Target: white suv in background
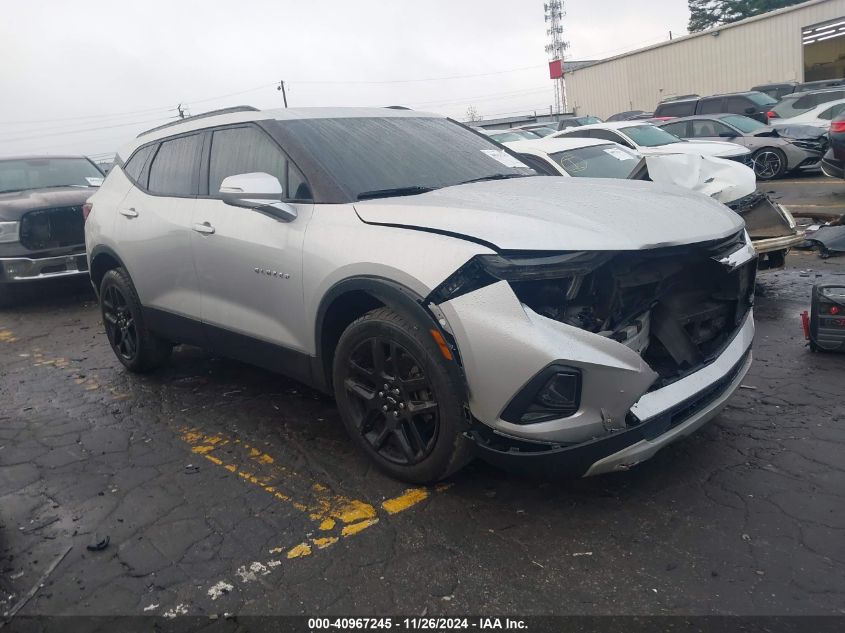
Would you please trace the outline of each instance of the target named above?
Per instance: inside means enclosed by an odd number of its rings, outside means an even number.
[[[431,482],[448,476],[475,454],[495,463],[583,475],[628,468],[714,417],[737,387],[750,366],[755,254],[737,214],[703,196],[651,183],[538,176],[497,143],[444,117],[399,109],[290,109],[273,111],[238,108],[192,118],[144,133],[120,153],[102,188],[90,199],[85,233],[92,280],[98,292],[108,340],[120,361],[132,371],[150,371],[166,361],[175,343],[193,344],[288,375],[335,396],[343,422],[355,443],[386,472],[410,482]]]

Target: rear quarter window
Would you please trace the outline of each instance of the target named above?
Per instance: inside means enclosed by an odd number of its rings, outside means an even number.
[[[156,146],[154,145],[149,145],[136,151],[128,161],[124,165],[123,170],[132,180],[146,186],[146,183],[141,183],[141,176],[145,166]]]

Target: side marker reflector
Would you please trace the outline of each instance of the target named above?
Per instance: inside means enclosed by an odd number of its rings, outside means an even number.
[[[430,332],[433,338],[437,344],[444,358],[449,361],[453,361],[453,355],[441,333],[435,329],[431,329]]]

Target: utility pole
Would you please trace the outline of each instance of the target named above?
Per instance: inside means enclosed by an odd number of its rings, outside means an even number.
[[[282,92],[284,107],[287,108],[288,106],[286,95],[285,83],[282,79],[276,89]]]
[[[551,0],[544,4],[545,19],[550,25],[546,32],[550,39],[550,43],[546,45],[545,50],[550,56],[552,61],[560,60],[561,70],[560,77],[555,80],[555,103],[558,113],[568,111],[564,72],[563,73],[564,54],[570,45],[563,38],[563,31],[562,20],[565,15],[564,4],[563,0]]]

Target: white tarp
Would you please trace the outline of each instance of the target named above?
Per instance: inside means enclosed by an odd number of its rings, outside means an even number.
[[[650,178],[656,183],[671,184],[702,193],[720,202],[726,204],[753,193],[756,189],[756,176],[753,170],[745,165],[736,161],[712,157],[687,154],[674,154],[670,155],[653,155],[645,157]]]

